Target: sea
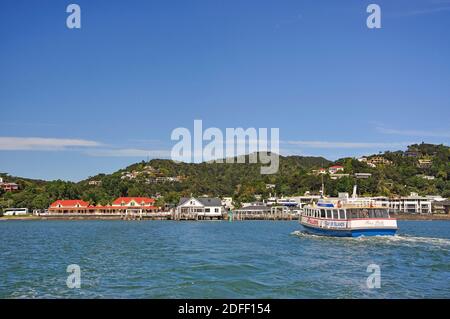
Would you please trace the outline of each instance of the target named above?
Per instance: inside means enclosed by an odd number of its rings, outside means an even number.
[[[399,230],[396,236],[381,237],[337,238],[308,235],[297,221],[116,221],[71,220],[57,221],[42,220],[27,221],[0,221],[0,298],[286,298],[290,299],[305,298],[450,298],[450,221],[399,221]]]

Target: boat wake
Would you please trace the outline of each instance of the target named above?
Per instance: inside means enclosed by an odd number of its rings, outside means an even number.
[[[405,234],[399,234],[392,236],[366,236],[356,237],[336,237],[322,236],[309,233],[305,231],[298,230],[291,233],[292,236],[296,236],[302,238],[316,239],[325,240],[331,240],[335,241],[339,240],[348,241],[348,240],[360,242],[365,242],[384,243],[388,244],[409,245],[409,246],[416,245],[424,244],[428,245],[437,246],[443,249],[450,249],[450,239],[443,238],[425,237],[410,236]]]

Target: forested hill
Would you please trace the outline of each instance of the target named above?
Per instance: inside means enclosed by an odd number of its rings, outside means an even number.
[[[239,164],[215,163],[176,163],[170,160],[156,159],[131,165],[112,174],[99,174],[78,183],[59,181],[48,182],[17,178],[3,175],[5,182],[17,182],[20,186],[20,191],[14,192],[0,193],[0,208],[13,206],[35,208],[47,208],[50,203],[57,199],[83,199],[94,204],[106,204],[120,196],[159,196],[159,204],[176,202],[180,196],[198,195],[221,196],[231,196],[237,201],[253,201],[255,193],[266,199],[270,194],[285,195],[301,195],[308,191],[318,193],[323,175],[327,194],[334,195],[342,191],[351,192],[353,186],[356,182],[362,195],[406,195],[413,191],[423,195],[432,194],[450,197],[450,148],[446,145],[422,144],[410,145],[406,151],[388,152],[368,156],[363,159],[343,158],[333,162],[321,157],[280,156],[280,165],[278,173],[271,175],[260,175],[260,164],[251,164],[246,158],[246,163]],[[322,175],[316,173],[318,169],[331,167],[334,164],[343,166],[343,171],[339,171],[337,175],[328,174]],[[370,173],[371,177],[364,179],[357,179],[354,173]]]

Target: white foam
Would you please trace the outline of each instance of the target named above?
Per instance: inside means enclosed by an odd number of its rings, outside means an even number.
[[[305,231],[298,230],[291,233],[291,235],[306,238],[310,238],[340,240],[349,240],[365,242],[369,242],[371,241],[380,243],[395,244],[403,245],[426,244],[435,246],[439,246],[440,248],[449,249],[450,247],[450,239],[442,238],[426,237],[422,237],[403,235],[399,235],[385,236],[381,235],[373,236],[347,237],[343,237],[323,236],[311,234]]]

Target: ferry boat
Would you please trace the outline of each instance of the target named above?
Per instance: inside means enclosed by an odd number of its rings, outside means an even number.
[[[390,217],[388,208],[384,207],[378,207],[372,203],[365,200],[358,201],[354,198],[349,202],[341,199],[329,200],[322,198],[315,204],[305,206],[300,215],[299,222],[304,227],[307,232],[318,235],[344,237],[374,236],[387,235],[394,235],[398,229],[396,219]]]

